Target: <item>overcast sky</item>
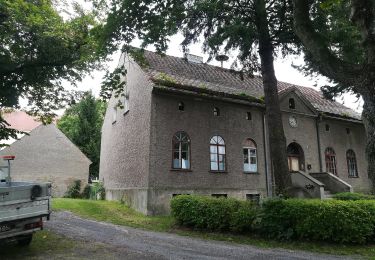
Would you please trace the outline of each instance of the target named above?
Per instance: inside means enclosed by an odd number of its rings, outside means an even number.
[[[296,57],[291,57],[284,59],[279,58],[275,60],[275,71],[278,80],[302,86],[311,87],[318,90],[320,86],[326,84],[327,80],[323,77],[317,77],[313,78],[305,76],[296,69],[291,66],[292,64],[297,65],[303,65],[303,58],[301,55]],[[82,82],[77,83],[79,90],[92,90],[95,95],[98,95],[100,91],[100,83],[105,72],[103,71],[94,71],[91,76],[86,77]],[[358,101],[356,97],[347,93],[346,95],[336,98],[337,101],[359,112],[362,112],[362,101]],[[182,35],[177,35],[170,38],[169,48],[166,53],[173,56],[182,57],[183,53],[180,44],[182,40]],[[201,43],[193,44],[190,48],[190,53],[200,56],[203,56],[206,63],[208,56],[203,54],[201,48]],[[109,62],[107,67],[113,69],[117,64],[119,59],[120,53],[117,53],[112,56],[112,62]],[[131,44],[134,46],[139,47],[140,43],[139,41],[135,41]],[[229,68],[231,64],[230,60],[223,64],[225,65],[223,66]],[[89,9],[89,4],[83,0],[79,0],[79,2],[84,4]],[[220,66],[219,62],[213,60],[210,64]],[[69,84],[65,84],[67,88],[70,88]],[[146,49],[153,51],[152,47]],[[232,59],[235,57],[229,55]]]

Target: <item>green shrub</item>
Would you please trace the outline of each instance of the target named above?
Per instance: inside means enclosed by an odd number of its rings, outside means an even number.
[[[69,185],[67,190],[64,196],[66,198],[80,198],[81,196],[81,182],[80,180],[76,180],[70,185]]]
[[[242,201],[238,206],[237,210],[233,212],[230,222],[230,230],[234,232],[248,232],[252,230],[252,227],[254,222],[257,217],[258,211],[258,207],[257,207],[252,203],[248,201]]]
[[[328,201],[314,200],[288,199],[290,200],[272,200],[266,201],[263,205],[259,227],[259,231],[266,236],[281,239],[302,239],[322,241],[330,241],[344,243],[364,243],[372,238],[374,231],[375,204],[368,201],[360,203],[353,201],[344,201],[332,200]]]
[[[84,188],[82,194],[81,193],[81,198],[86,199],[90,199],[91,195],[91,189],[92,189],[90,185],[88,183]]]
[[[200,229],[204,229],[212,231],[222,231],[235,230],[239,232],[250,230],[251,223],[251,219],[247,219],[247,217],[254,218],[255,214],[250,202],[235,200],[236,199],[218,198],[214,198],[206,196],[186,195],[180,195],[173,198],[171,202],[172,215],[173,215],[179,224],[190,227]],[[246,219],[243,224],[239,222],[244,219]],[[248,208],[252,212],[245,212]]]
[[[101,182],[96,182],[91,186],[90,199],[99,200],[104,200],[105,198],[105,191],[104,184]]]
[[[333,198],[339,200],[375,200],[375,196],[366,194],[359,193],[343,192],[344,193],[340,193],[334,194]]]

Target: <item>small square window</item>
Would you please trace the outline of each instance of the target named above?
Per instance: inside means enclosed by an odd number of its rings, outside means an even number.
[[[184,111],[184,103],[183,102],[179,102],[178,106],[178,110],[180,111]]]
[[[325,125],[325,129],[327,132],[330,131],[330,126],[331,125],[327,124]]]
[[[350,132],[350,128],[346,128],[346,132],[349,136]]]
[[[214,112],[214,116],[220,116],[220,109],[218,107],[214,107],[213,114]]]
[[[260,203],[260,194],[246,194],[246,199],[254,203],[254,204],[259,205]]]
[[[252,120],[252,116],[251,112],[247,112],[246,115],[246,119],[248,120]]]
[[[289,108],[291,109],[295,109],[296,105],[295,107],[295,100],[292,98],[290,98],[289,101]]]

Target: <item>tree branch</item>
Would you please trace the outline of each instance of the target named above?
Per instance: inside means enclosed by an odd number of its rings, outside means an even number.
[[[362,73],[362,66],[344,61],[336,56],[333,52],[331,52],[322,35],[314,30],[309,12],[310,5],[308,0],[293,0],[294,8],[294,27],[297,35],[308,50],[318,65],[319,63],[319,71],[324,75],[344,85],[352,86],[354,85],[358,85],[358,79]]]
[[[350,17],[351,21],[358,27],[361,33],[363,44],[366,49],[367,53],[367,60],[368,64],[374,64],[375,60],[375,11],[374,2],[370,0],[352,0],[351,14]]]

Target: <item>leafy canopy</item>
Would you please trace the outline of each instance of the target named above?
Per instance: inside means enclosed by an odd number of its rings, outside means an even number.
[[[86,14],[79,6],[75,5],[75,15],[65,21],[55,9],[52,0],[1,0],[0,5],[0,107],[17,107],[20,97],[27,99],[32,113],[39,113],[48,117],[52,115],[51,110],[60,108],[72,99],[72,95],[65,91],[62,85],[63,80],[73,83],[81,79],[83,75],[93,69],[98,67],[100,59],[96,51],[97,47],[95,20],[93,14]],[[10,132],[6,128],[5,122],[0,115],[0,137],[6,137]]]
[[[98,176],[99,170],[100,154],[101,132],[101,125],[102,127],[106,107],[106,103],[96,98],[88,91],[79,102],[67,109],[62,117],[58,122],[57,126],[73,143],[79,147],[79,149],[93,162],[90,166],[90,175],[96,177]]]
[[[106,9],[109,14],[101,36],[101,45],[104,52],[112,52],[120,42],[128,44],[138,37],[142,42],[142,48],[152,43],[159,52],[165,52],[169,43],[169,36],[181,32],[184,37],[182,44],[184,51],[188,50],[188,45],[203,39],[203,50],[210,54],[211,59],[214,55],[223,52],[238,52],[238,57],[235,67],[239,62],[247,71],[254,72],[259,70],[258,45],[259,33],[256,26],[256,1],[252,0],[192,0],[188,1],[178,0],[146,1],[142,0],[112,0],[108,5],[98,0]],[[276,0],[278,1],[267,1],[266,9],[272,44],[283,54],[299,52],[297,46],[298,41],[293,32],[292,6],[291,1]]]

